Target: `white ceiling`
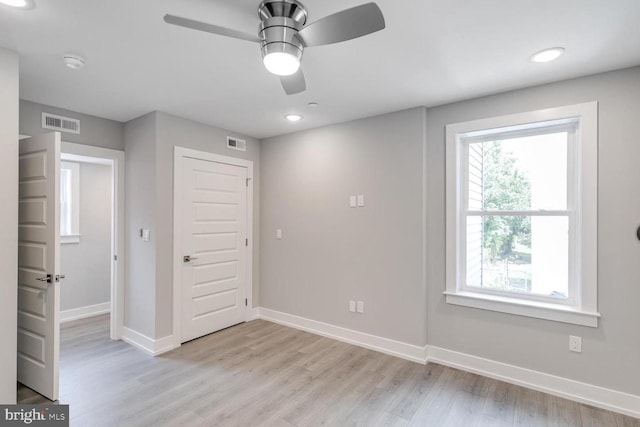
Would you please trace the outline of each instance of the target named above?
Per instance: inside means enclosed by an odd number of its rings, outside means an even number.
[[[36,8],[22,11],[0,5],[0,45],[20,53],[21,98],[125,122],[155,109],[261,138],[421,105],[428,106],[640,64],[640,0],[376,0],[386,17],[387,29],[372,35],[340,44],[306,49],[303,64],[308,89],[301,94],[286,97],[277,78],[263,68],[258,45],[168,25],[161,20],[167,12],[256,34],[259,21],[256,10],[259,0],[35,0]],[[309,22],[367,0],[302,0],[309,10]],[[566,47],[566,54],[557,61],[545,65],[528,62],[530,54],[553,45]],[[61,61],[65,53],[77,53],[88,59],[86,68],[75,71],[66,68]],[[294,112],[305,116],[303,121],[294,124],[284,121],[283,115]],[[307,107],[308,102],[319,102],[318,108]]]

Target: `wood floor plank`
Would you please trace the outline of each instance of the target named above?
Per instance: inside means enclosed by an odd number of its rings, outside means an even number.
[[[469,373],[434,364],[423,365],[261,320],[244,323],[192,341],[171,352],[154,358],[122,342],[114,342],[109,339],[109,315],[64,323],[61,329],[60,402],[70,404],[71,425],[83,427],[106,426],[130,427],[254,426],[285,427],[320,426],[451,426],[456,427],[567,426],[640,427],[638,420]],[[19,403],[50,403],[47,399],[23,386],[18,386]]]
[[[547,400],[547,424],[552,427],[566,427],[583,426],[578,403],[550,395],[545,395],[545,399]]]
[[[524,388],[519,388],[517,398],[517,402],[514,417],[514,425],[522,427],[534,427],[546,424],[547,404],[544,393]]]
[[[510,423],[513,423],[515,412],[517,396],[519,389],[517,386],[500,381],[494,381],[487,397],[487,401],[483,412],[486,416]]]

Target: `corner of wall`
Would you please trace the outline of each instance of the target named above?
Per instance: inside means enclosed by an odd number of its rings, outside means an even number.
[[[0,180],[3,188],[0,194],[0,233],[2,240],[0,247],[0,270],[4,276],[0,286],[0,339],[2,343],[0,350],[0,403],[11,404],[16,403],[17,363],[16,358],[17,346],[17,267],[18,237],[18,173],[19,71],[18,55],[14,52],[0,48],[0,115],[3,119],[0,129]]]
[[[157,118],[156,112],[151,112],[125,123],[125,150],[127,158],[125,178],[126,210],[126,253],[125,268],[126,272],[125,309],[124,323],[127,329],[147,337],[153,337],[155,333],[156,301],[156,213],[155,209],[156,199],[155,191]],[[140,229],[149,229],[151,237],[149,241],[143,241],[139,236]]]

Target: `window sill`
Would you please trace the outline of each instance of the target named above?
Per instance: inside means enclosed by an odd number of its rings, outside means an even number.
[[[582,311],[562,305],[523,300],[520,299],[466,292],[444,292],[446,299],[446,303],[451,304],[505,313],[548,320],[597,328],[600,313]]]
[[[60,243],[63,244],[75,244],[80,243],[80,236],[79,234],[75,234],[73,235],[61,235],[60,238]]]

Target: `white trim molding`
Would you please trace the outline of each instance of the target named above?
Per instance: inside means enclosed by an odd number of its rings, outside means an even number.
[[[491,378],[535,390],[607,410],[638,418],[640,418],[640,396],[630,394],[593,385],[541,372],[499,362],[433,346],[429,346],[427,350],[427,361],[474,373]]]
[[[599,318],[601,317],[600,313],[583,311],[562,305],[556,305],[542,302],[526,301],[516,298],[510,298],[502,296],[476,293],[470,292],[444,292],[447,303],[463,306],[488,310],[517,315],[521,315],[560,322],[580,325],[597,328]],[[523,308],[527,311],[523,313]]]
[[[63,323],[109,313],[111,312],[111,303],[109,302],[99,304],[72,309],[60,311],[60,322]]]
[[[265,308],[259,308],[258,318],[268,321],[341,341],[411,361],[423,364],[426,363],[426,348],[370,334],[325,323],[294,315]]]
[[[150,338],[145,335],[126,327],[123,327],[122,340],[151,356],[159,356],[177,347],[174,344],[174,338],[172,335],[158,339],[154,339]]]
[[[250,307],[249,314],[247,320],[248,321],[260,319],[260,308],[258,307],[252,307],[251,309]]]

